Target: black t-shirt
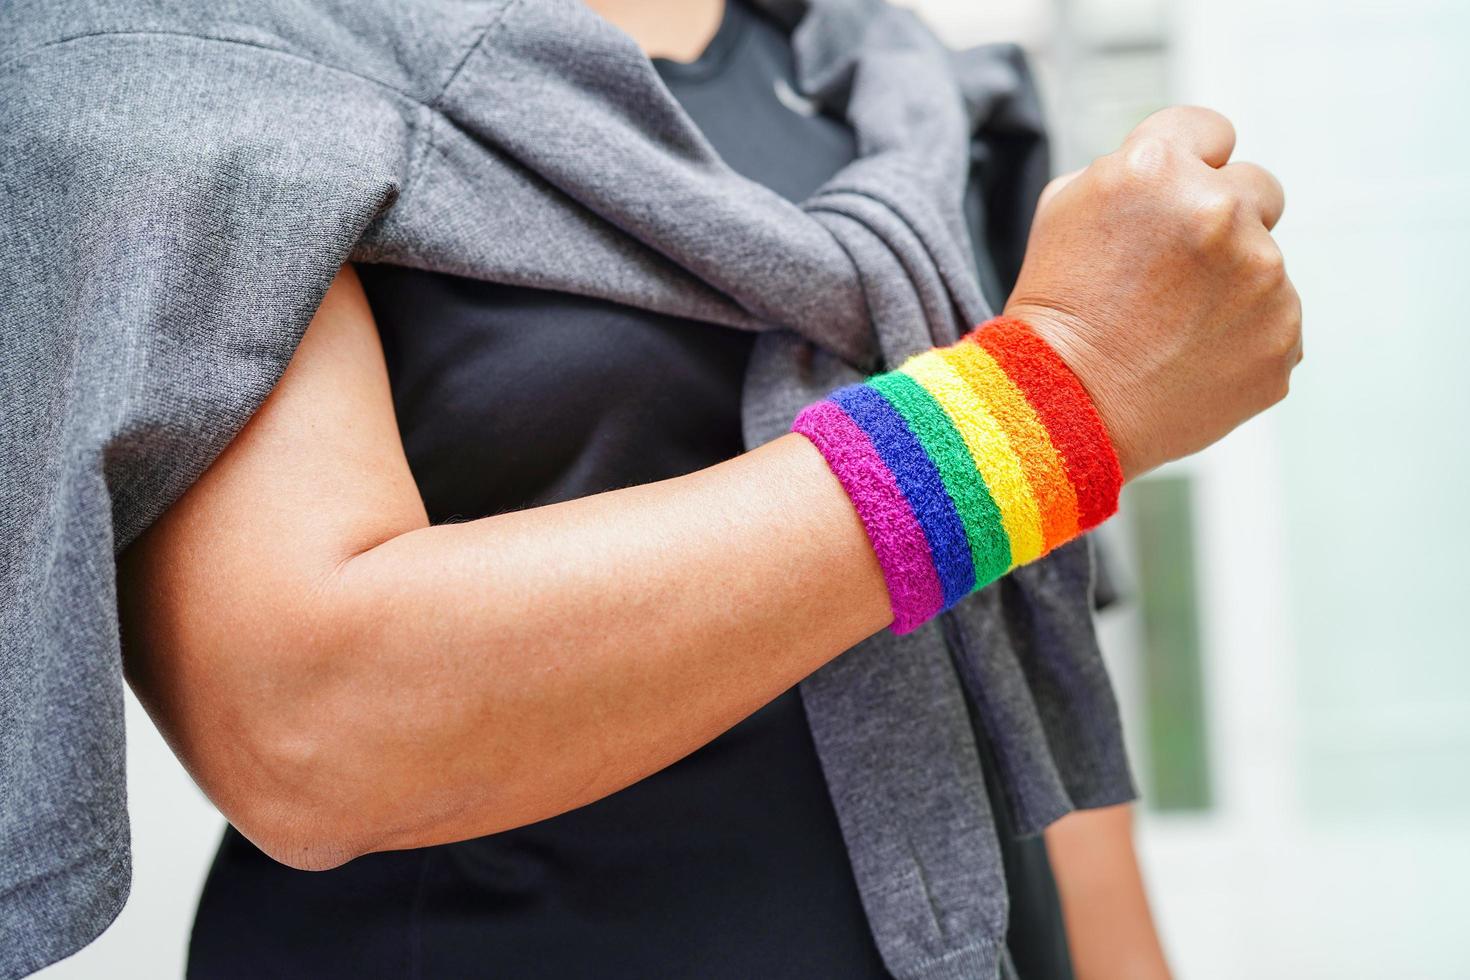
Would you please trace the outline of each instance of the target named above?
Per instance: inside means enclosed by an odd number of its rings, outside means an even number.
[[[797,690],[791,690],[683,760],[606,799],[537,824],[462,843],[366,856],[328,873],[304,873],[280,866],[228,829],[201,900],[190,952],[190,974],[201,977],[367,976],[556,978],[611,977],[785,978],[887,976],[868,928]],[[359,270],[382,336],[403,446],[432,521],[471,519],[682,475],[740,453],[740,395],[753,335],[583,297],[384,266]],[[783,29],[730,0],[723,23],[705,53],[693,64],[656,63],[669,87],[731,167],[794,201],[805,197],[856,155],[852,132],[796,96],[791,49]],[[1005,854],[1013,898],[1012,952],[1024,977],[1068,977],[1055,894],[1039,842],[1006,841]]]

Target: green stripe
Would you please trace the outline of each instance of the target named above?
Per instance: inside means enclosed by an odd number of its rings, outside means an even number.
[[[917,438],[937,470],[965,528],[975,568],[977,588],[996,580],[1008,571],[1011,563],[1011,545],[999,509],[985,484],[961,435],[939,403],[914,378],[899,372],[891,372],[868,379],[868,384],[880,393],[903,418]]]

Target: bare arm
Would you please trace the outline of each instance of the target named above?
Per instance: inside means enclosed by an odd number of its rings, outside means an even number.
[[[132,683],[203,787],[232,821],[276,858],[303,867],[328,867],[363,852],[463,839],[541,819],[605,796],[692,751],[889,621],[886,590],[860,522],[817,451],[798,435],[689,477],[467,523],[430,527],[401,449],[375,325],[355,275],[346,269],[332,287],[279,387],[207,474],[125,557],[126,650]]]
[[[1065,924],[1077,980],[1169,980],[1170,974],[1151,915],[1133,843],[1131,805],[1122,805],[1068,814],[1046,830],[1045,839],[1063,909]]]
[[[600,798],[689,753],[891,619],[884,583],[859,519],[817,450],[796,435],[688,477],[469,523],[430,527],[402,454],[375,326],[351,271],[337,280],[275,392],[210,470],[122,559],[120,581],[126,663],[132,685],[189,770],[230,821],[276,859],[301,867],[331,867],[361,853],[468,838],[535,821]],[[1279,212],[1279,188],[1261,172],[1223,168],[1234,134],[1218,115],[1187,110],[1087,170],[1041,209],[1013,309],[1052,341],[1096,398],[1129,476],[1204,445],[1280,397],[1299,352],[1299,309],[1266,230]]]

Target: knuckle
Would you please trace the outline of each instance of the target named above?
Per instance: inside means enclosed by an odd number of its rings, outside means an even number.
[[[1201,197],[1195,205],[1191,214],[1196,246],[1207,250],[1217,248],[1233,238],[1239,224],[1241,208],[1240,203],[1234,195],[1216,191]]]
[[[1116,201],[1127,194],[1131,179],[1120,154],[1110,154],[1098,159],[1089,170],[1088,175],[1092,191],[1106,201]]]
[[[1275,195],[1285,201],[1285,189],[1280,179],[1269,169],[1258,164],[1252,164],[1254,169],[1262,182],[1270,187]]]
[[[1288,281],[1286,275],[1284,257],[1279,249],[1272,243],[1254,248],[1247,252],[1245,261],[1251,277],[1268,291],[1274,291],[1286,285]]]
[[[1167,172],[1175,161],[1176,149],[1170,141],[1158,135],[1143,135],[1131,141],[1122,151],[1119,168],[1123,177],[1137,179],[1153,179]]]
[[[1290,371],[1301,361],[1302,344],[1301,321],[1299,316],[1289,311],[1281,316],[1268,336],[1266,344],[1266,353],[1269,370],[1289,375]]]
[[[1216,131],[1224,133],[1233,140],[1235,136],[1235,127],[1228,117],[1216,110],[1201,105],[1175,105],[1160,110],[1149,118],[1150,128],[1187,130],[1196,131]]]
[[[1289,369],[1296,362],[1301,337],[1298,323],[1287,321],[1277,332],[1272,348],[1273,359],[1277,364],[1284,365]]]
[[[1204,106],[1194,105],[1176,107],[1184,115],[1180,117],[1199,127],[1214,127],[1230,133],[1233,137],[1235,131],[1233,123],[1221,112]]]
[[[1288,279],[1283,283],[1282,290],[1284,294],[1281,305],[1281,315],[1286,328],[1295,342],[1300,344],[1302,338],[1303,312],[1300,297],[1295,288]]]
[[[1284,363],[1288,374],[1302,361],[1304,354],[1303,321],[1300,298],[1295,289],[1288,283],[1286,287],[1288,295],[1283,316]]]

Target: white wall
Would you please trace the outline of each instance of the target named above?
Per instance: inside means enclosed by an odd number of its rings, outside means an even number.
[[[1196,821],[1152,818],[1142,832],[1159,914],[1182,974],[1191,978],[1461,978],[1470,976],[1470,953],[1460,937],[1470,902],[1470,661],[1463,609],[1470,527],[1461,516],[1470,465],[1470,388],[1461,377],[1470,349],[1466,266],[1470,259],[1470,67],[1470,6],[1445,0],[1416,0],[1372,5],[1310,0],[1178,0],[1171,9],[1172,97],[1213,106],[1235,119],[1241,136],[1237,157],[1260,160],[1278,173],[1288,190],[1288,209],[1277,234],[1304,300],[1307,356],[1286,404],[1198,460],[1205,493],[1200,516],[1209,705],[1222,794],[1217,811]]]

